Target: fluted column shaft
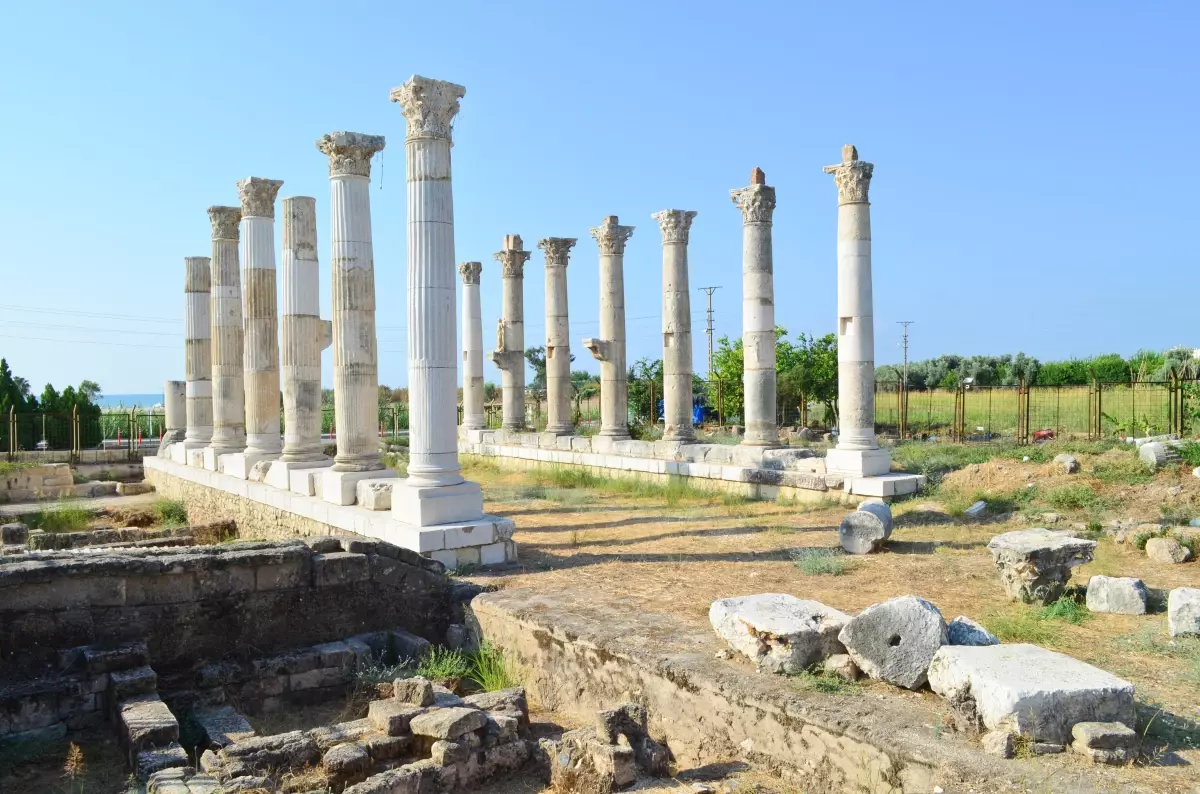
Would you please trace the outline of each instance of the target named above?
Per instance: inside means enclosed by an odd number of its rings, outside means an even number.
[[[546,432],[569,434],[575,430],[571,419],[571,405],[572,391],[571,382],[567,277],[570,250],[578,241],[574,238],[543,238],[537,245],[545,254],[546,337],[545,348],[547,407],[548,418]]]
[[[186,431],[186,381],[169,380],[164,383],[164,432],[161,442],[162,446],[184,440]]]
[[[252,178],[238,182],[242,205],[241,256],[243,268],[245,325],[244,354],[245,366],[247,454],[278,455],[282,449],[280,418],[280,394],[277,293],[274,233],[274,202],[282,181]]]
[[[775,206],[775,189],[765,184],[765,176],[759,168],[754,170],[751,186],[731,191],[732,200],[743,212],[743,341],[744,361],[743,380],[745,433],[742,444],[752,446],[773,446],[779,444],[776,417],[777,389],[772,234],[772,219]]]
[[[697,213],[693,211],[665,210],[652,216],[660,224],[663,242],[663,298],[662,309],[663,361],[664,441],[695,441],[692,411],[692,395],[693,359],[687,249],[691,223]]]
[[[626,241],[633,235],[634,227],[618,225],[618,216],[607,216],[600,227],[594,227],[589,231],[599,247],[600,339],[583,339],[583,344],[601,364],[601,436],[617,439],[629,439],[628,416],[628,397],[623,266],[623,257]]]
[[[482,429],[486,427],[483,365],[484,361],[480,290],[480,282],[482,266],[481,262],[465,262],[460,264],[459,271],[463,278],[462,304],[463,368],[463,427],[467,429]]]
[[[244,333],[238,252],[238,224],[240,220],[240,209],[231,207],[213,207],[208,210],[213,223],[213,249],[211,261],[211,286],[213,427],[210,448],[217,454],[242,452],[246,446],[243,338]]]
[[[323,459],[321,434],[322,422],[321,353],[324,346],[325,326],[319,316],[319,269],[317,252],[316,199],[311,197],[290,197],[282,200],[282,306],[281,329],[282,388],[284,419],[283,461],[314,461]]]
[[[837,448],[848,450],[877,450],[874,420],[874,340],[869,187],[874,165],[860,160],[853,146],[843,148],[843,163],[825,167],[824,172],[834,175],[839,195],[837,240],[838,306],[838,390],[839,432]]]
[[[502,400],[502,428],[517,433],[525,429],[525,384],[523,282],[523,268],[531,253],[523,250],[523,243],[520,235],[505,235],[504,248],[493,256],[502,265],[502,287],[501,291],[502,311],[498,329],[497,347],[492,359],[501,372]]]
[[[211,440],[213,433],[212,381],[212,361],[211,290],[210,257],[185,257],[185,316],[186,442],[197,447],[207,445]]]

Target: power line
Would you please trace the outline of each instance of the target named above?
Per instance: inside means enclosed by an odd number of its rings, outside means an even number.
[[[713,369],[713,331],[714,333],[712,298],[715,290],[720,289],[720,286],[699,287],[698,289],[706,292],[708,300],[706,330],[708,346],[708,375],[710,380],[712,379]]]
[[[22,339],[29,340],[57,342],[61,342],[73,344],[96,344],[144,348],[152,348],[159,349],[178,350],[179,346],[149,345],[131,343],[113,342],[102,340],[78,340],[35,337],[0,333],[0,338]]]
[[[49,324],[12,320],[2,319],[0,324],[42,328],[62,329],[124,334],[131,334],[179,337],[183,335],[176,332],[155,332],[139,329],[126,330],[109,328],[102,328],[68,325]]]
[[[0,304],[0,308],[26,312],[84,316],[98,318],[128,320],[144,322],[162,322],[177,323],[182,321],[178,318],[173,319],[139,316],[123,315],[52,308],[41,308],[16,305]]]

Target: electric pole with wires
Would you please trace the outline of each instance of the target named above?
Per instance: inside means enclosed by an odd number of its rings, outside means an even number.
[[[899,390],[898,427],[900,438],[904,440],[907,436],[908,373],[909,326],[915,321],[896,321],[903,326],[902,340],[903,358],[902,376]]]
[[[711,382],[713,375],[713,338],[714,326],[713,322],[714,314],[712,300],[714,291],[721,288],[720,286],[699,287],[698,289],[707,292],[707,321],[706,330],[708,346],[708,377]]]

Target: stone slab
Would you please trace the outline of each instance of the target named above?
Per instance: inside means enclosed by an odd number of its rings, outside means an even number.
[[[1009,729],[1036,740],[1064,744],[1070,743],[1072,726],[1080,722],[1119,722],[1132,726],[1134,718],[1134,688],[1131,684],[1105,671],[1063,654],[1028,644],[1002,644],[982,647],[944,646],[935,654],[928,671],[930,687],[968,720],[982,729]]]
[[[376,479],[395,478],[399,476],[394,470],[386,469],[349,472],[337,471],[331,468],[322,470],[321,477],[321,498],[328,503],[344,506],[355,505],[357,498],[357,483],[363,480]]]
[[[838,473],[857,478],[869,478],[887,474],[891,467],[891,459],[890,452],[885,449],[863,450],[855,450],[834,448],[827,451],[825,459],[827,471],[831,473]]]
[[[222,473],[244,480],[250,479],[255,466],[265,461],[273,461],[278,458],[279,453],[258,453],[243,452],[220,456]]]
[[[468,481],[456,485],[436,487],[404,485],[392,490],[392,514],[397,520],[419,527],[424,527],[462,522],[475,522],[483,517],[483,502],[481,485]]]
[[[332,460],[327,458],[317,461],[284,461],[280,460],[272,461],[271,465],[264,480],[265,483],[281,490],[291,490],[291,473],[301,471],[310,471],[315,469],[328,468],[334,464]],[[311,495],[309,492],[304,495]]]
[[[710,605],[709,618],[714,631],[732,647],[750,659],[761,670],[774,673],[797,674],[835,654],[845,653],[837,635],[851,618],[847,615],[816,601],[799,599],[789,594],[768,593],[741,597],[719,599]]]

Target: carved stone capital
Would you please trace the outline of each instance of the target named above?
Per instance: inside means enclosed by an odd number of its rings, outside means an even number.
[[[481,276],[482,265],[479,261],[461,262],[459,266],[459,271],[462,276],[464,284],[475,285],[479,285]]]
[[[459,109],[459,101],[465,94],[465,87],[452,83],[414,75],[410,80],[390,92],[391,101],[399,103],[407,122],[407,140],[426,138],[436,139],[440,137],[452,142],[452,122]]]
[[[859,160],[856,148],[848,144],[843,147],[842,154],[843,160],[840,164],[823,167],[823,172],[834,175],[839,197],[839,204],[869,203],[869,187],[873,172],[873,164]]]
[[[618,225],[618,216],[607,216],[599,227],[590,228],[590,235],[596,240],[601,254],[620,255],[624,253],[626,241],[633,235],[635,227]]]
[[[242,215],[240,207],[218,206],[210,206],[207,211],[212,227],[212,240],[239,240],[239,226]]]
[[[525,262],[531,257],[531,252],[523,250],[523,241],[519,235],[506,235],[504,239],[504,249],[494,254],[494,258],[502,264],[502,276],[508,278],[523,278],[523,269]]]
[[[558,238],[553,237],[540,239],[536,246],[545,253],[545,263],[547,267],[559,266],[566,267],[569,263],[570,250],[577,244],[577,238]]]
[[[329,157],[329,177],[344,176],[355,176],[370,177],[371,160],[374,154],[385,148],[385,137],[351,132],[340,131],[327,134],[316,142],[317,148]]]
[[[751,184],[750,186],[730,191],[731,200],[742,211],[744,224],[771,224],[774,210],[776,206],[775,188],[764,184]]]
[[[673,209],[667,209],[654,214],[650,217],[659,222],[662,234],[663,243],[688,243],[691,224],[698,212]]]
[[[237,182],[237,188],[241,207],[242,217],[260,217],[274,219],[275,215],[275,199],[284,181],[255,177],[251,177]]]

